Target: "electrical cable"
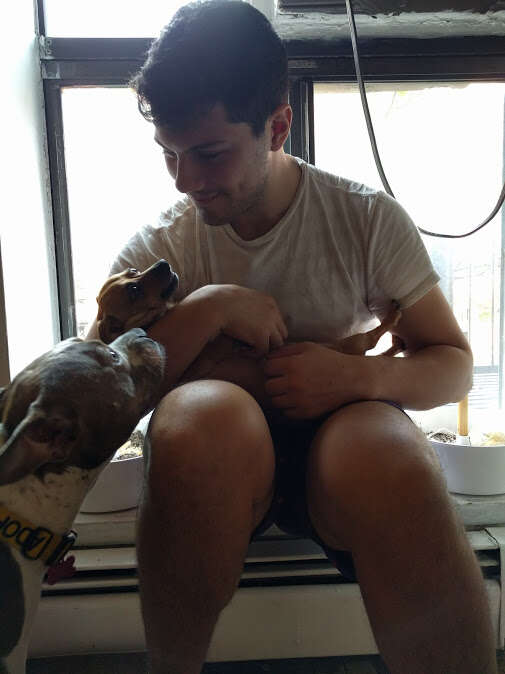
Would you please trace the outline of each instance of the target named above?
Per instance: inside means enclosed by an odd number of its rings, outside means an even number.
[[[376,141],[367,99],[365,87],[361,72],[360,60],[357,42],[357,34],[352,4],[350,0],[346,0],[347,19],[349,23],[355,68],[362,105],[371,146],[377,169],[386,192],[392,197],[396,198],[387,180],[381,161]],[[491,221],[499,211],[505,200],[505,184],[504,184],[497,203],[488,217],[479,225],[467,233],[461,234],[446,234],[431,232],[424,229],[418,226],[418,230],[426,235],[443,238],[463,238],[472,235],[481,229]]]

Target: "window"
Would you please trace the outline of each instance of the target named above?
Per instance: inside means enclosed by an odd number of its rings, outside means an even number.
[[[136,0],[72,0],[44,0],[47,34],[53,37],[103,37],[107,38],[130,37],[153,37],[158,35],[162,26],[166,24],[178,8],[184,4],[184,0],[144,0],[140,3]]]
[[[396,197],[409,213],[416,224],[429,231],[457,234],[469,231],[482,222],[496,203],[505,173],[504,116],[505,84],[500,82],[421,83],[372,84],[367,87],[368,100],[384,169]],[[500,298],[505,288],[501,258],[503,222],[497,215],[485,228],[470,237],[452,240],[422,236],[441,278],[441,287],[452,306],[461,328],[470,340],[474,354],[475,374],[472,402],[477,407],[497,407],[502,389],[503,337],[500,327]],[[372,155],[357,85],[351,84],[315,83],[314,91],[315,164],[326,170],[383,189]]]
[[[181,197],[168,173],[160,150],[153,140],[153,127],[142,118],[138,111],[135,97],[128,88],[112,87],[71,87],[62,90],[62,108],[72,256],[77,336],[84,337],[96,315],[97,306],[95,299],[109,271],[114,258],[124,243],[144,224],[156,221],[160,213]]]
[[[149,11],[135,14],[138,32],[126,28],[121,40],[114,39],[104,16],[99,32],[77,31],[56,20],[63,19],[66,5],[62,0],[46,0],[46,18],[51,40],[43,44],[42,61],[48,116],[48,135],[56,230],[62,336],[85,333],[96,311],[95,296],[120,246],[143,224],[154,219],[178,197],[152,139],[152,128],[137,112],[135,98],[125,87],[132,73],[141,65],[150,40],[137,37],[156,34],[170,16],[155,14],[163,3],[142,4]],[[505,73],[501,40],[492,38],[447,38],[434,40],[368,39],[362,65],[381,157],[392,189],[417,224],[429,230],[456,233],[467,231],[484,219],[496,202],[504,176],[504,123]],[[290,99],[294,112],[290,151],[327,170],[382,189],[373,160],[356,85],[349,41],[341,40],[332,45],[314,40],[287,39],[291,81]],[[503,404],[504,271],[501,259],[503,218],[499,217],[475,236],[455,241],[425,237],[427,247],[442,278],[443,289],[475,351],[475,385],[470,404],[479,408]],[[130,2],[121,4],[125,24]],[[90,17],[96,4],[82,3]],[[53,140],[62,136],[64,145]]]

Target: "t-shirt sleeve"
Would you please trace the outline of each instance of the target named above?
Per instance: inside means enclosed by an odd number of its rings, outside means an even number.
[[[398,202],[383,192],[379,192],[376,199],[368,244],[367,262],[368,266],[368,304],[370,311],[381,318],[386,314],[392,300],[398,301],[402,309],[411,306],[436,286],[440,278],[435,270],[418,230],[411,218]]]

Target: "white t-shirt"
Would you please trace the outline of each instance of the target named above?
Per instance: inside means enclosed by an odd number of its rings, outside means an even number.
[[[384,193],[324,172],[298,159],[302,173],[296,196],[286,214],[269,232],[251,241],[242,240],[230,225],[206,225],[189,199],[185,198],[161,216],[157,226],[148,225],[132,237],[114,262],[111,273],[116,273],[128,267],[144,270],[160,258],[166,259],[179,276],[180,284],[174,298],[181,299],[194,290],[206,284],[236,284],[266,292],[275,298],[286,322],[290,341],[309,341],[327,342],[370,329],[385,315],[393,298],[405,309],[421,299],[439,281],[417,229],[403,208],[393,199]]]

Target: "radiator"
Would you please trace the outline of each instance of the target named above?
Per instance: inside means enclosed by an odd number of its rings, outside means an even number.
[[[259,540],[251,544],[239,587],[232,601],[221,614],[208,655],[208,661],[228,661],[375,654],[377,650],[358,585],[347,581],[328,562],[318,546],[311,541],[289,538],[273,527]],[[146,650],[139,597],[135,548],[132,544],[135,513],[129,511],[117,517],[113,528],[91,516],[79,516],[77,528],[80,533],[79,548],[75,550],[77,575],[52,587],[45,585],[29,649],[29,658],[61,655],[136,652]],[[466,532],[483,571],[498,648],[503,648],[503,605],[501,586],[500,531],[505,532],[505,528]]]

